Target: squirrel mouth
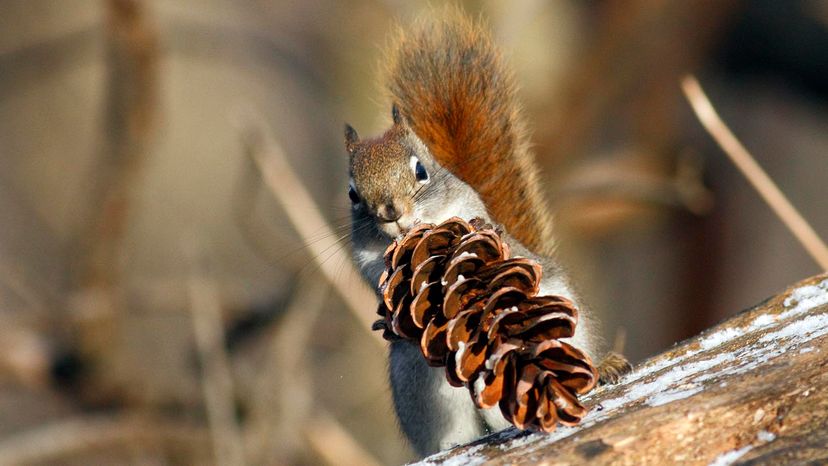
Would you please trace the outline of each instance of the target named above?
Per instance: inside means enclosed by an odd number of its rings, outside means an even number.
[[[380,230],[387,235],[392,238],[397,237],[406,233],[410,230],[410,226],[399,220],[395,221],[389,222],[377,222]]]

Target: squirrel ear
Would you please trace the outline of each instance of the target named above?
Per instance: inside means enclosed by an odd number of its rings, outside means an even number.
[[[392,104],[392,118],[394,125],[398,125],[402,123],[402,117],[400,113],[399,109],[396,103]]]
[[[359,141],[359,137],[356,131],[353,127],[346,123],[344,132],[346,148],[349,152],[351,150],[353,145]]]

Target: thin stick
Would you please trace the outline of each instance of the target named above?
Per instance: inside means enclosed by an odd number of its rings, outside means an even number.
[[[136,185],[141,181],[142,170],[158,119],[159,68],[160,58],[157,32],[146,2],[137,0],[106,0],[107,17],[107,88],[104,138],[97,166],[98,174],[92,180],[90,205],[95,208],[77,239],[78,285],[82,287],[94,286],[109,290],[120,281],[119,256],[127,230],[129,215]]]
[[[204,431],[196,426],[167,420],[154,419],[144,416],[127,414],[120,416],[86,416],[59,420],[39,425],[30,430],[16,433],[0,439],[0,464],[9,465],[51,463],[65,463],[65,458],[102,449],[111,448],[116,445],[139,445],[145,452],[160,449],[166,444],[175,444],[196,450],[203,445]]]
[[[288,162],[283,150],[269,135],[260,124],[245,129],[248,131],[244,140],[246,152],[253,160],[261,173],[264,182],[284,210],[289,220],[295,229],[304,240],[322,273],[338,292],[353,315],[361,322],[361,326],[372,335],[374,341],[383,343],[381,336],[376,332],[370,330],[373,320],[372,306],[376,304],[376,297],[361,280],[346,283],[344,278],[360,276],[349,258],[343,251],[336,249],[323,260],[322,256],[326,254],[324,245],[310,239],[316,237],[335,237],[334,233],[310,194]]]
[[[327,464],[341,466],[379,466],[380,462],[361,446],[357,441],[337,420],[327,413],[322,413],[303,431],[311,447]]]
[[[695,77],[691,75],[685,77],[681,83],[684,92],[695,113],[704,127],[769,205],[775,213],[803,246],[817,264],[824,270],[828,271],[828,247],[753,158],[720,118]]]
[[[311,377],[308,373],[308,349],[314,336],[315,324],[330,296],[327,283],[319,280],[307,280],[306,284],[302,283],[281,319],[280,324],[271,335],[266,362],[260,371],[253,389],[250,420],[246,423],[247,451],[252,464],[292,464],[296,462],[297,454],[304,440],[298,428],[309,416],[313,406]]]
[[[189,295],[196,345],[202,368],[202,385],[216,464],[229,466],[244,465],[244,446],[240,428],[236,420],[232,378],[228,356],[225,350],[220,304],[215,288],[197,269],[189,278]]]

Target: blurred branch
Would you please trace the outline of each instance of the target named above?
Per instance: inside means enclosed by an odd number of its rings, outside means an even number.
[[[204,435],[204,431],[192,425],[141,416],[95,416],[72,418],[38,426],[32,430],[14,434],[0,440],[0,464],[11,465],[51,462],[60,463],[61,459],[87,452],[117,445],[137,444],[161,446],[166,443],[188,444],[194,451]]]
[[[225,350],[220,302],[214,284],[206,278],[201,270],[194,270],[189,281],[189,297],[196,345],[201,366],[203,392],[216,463],[223,466],[244,465],[244,447],[240,430],[236,417],[233,389],[233,380],[228,356]],[[198,260],[195,256],[194,263]]]
[[[118,397],[123,386],[119,376],[123,371],[118,334],[119,316],[117,288],[121,280],[120,257],[128,223],[133,191],[139,180],[157,118],[159,55],[156,29],[152,26],[145,0],[106,0],[107,73],[103,139],[94,172],[90,177],[88,213],[82,215],[82,225],[74,239],[73,276],[76,291],[71,304],[76,343],[81,356],[94,360],[95,371],[89,379],[94,383],[98,402],[110,395]]]
[[[68,284],[67,255],[58,237],[39,216],[36,210],[26,203],[14,188],[14,183],[7,176],[13,176],[13,170],[3,170],[0,174],[0,226],[0,259],[0,293],[9,293],[20,300],[27,318],[41,318],[51,319],[64,301],[64,294]]]
[[[297,288],[296,294],[270,339],[269,351],[263,368],[256,381],[251,401],[250,418],[246,432],[247,448],[252,464],[272,464],[277,463],[294,464],[297,451],[302,442],[297,427],[305,423],[310,416],[313,392],[306,364],[308,351],[315,330],[314,325],[329,297],[326,283],[318,280],[307,280]]]
[[[561,103],[553,112],[545,111],[539,114],[537,136],[538,153],[551,164],[558,164],[568,158],[581,156],[588,153],[598,134],[603,134],[610,127],[622,125],[624,131],[640,139],[639,143],[657,148],[668,147],[678,128],[671,108],[680,97],[674,86],[675,80],[699,61],[738,3],[733,0],[720,1],[715,3],[691,0],[668,0],[662,1],[634,0],[625,2],[598,2],[592,6],[596,22],[591,29],[598,32],[595,38],[584,46],[561,88]]]
[[[79,286],[111,287],[119,278],[117,260],[127,223],[130,196],[143,162],[158,112],[157,105],[158,96],[157,81],[159,60],[156,30],[149,23],[145,2],[138,0],[107,0],[108,88],[105,113],[106,128],[98,174],[93,180],[91,205],[97,209],[88,224],[88,230],[80,232]]]
[[[734,135],[721,119],[695,77],[691,75],[683,78],[681,85],[687,99],[701,123],[717,143],[768,204],[774,212],[802,245],[812,258],[823,270],[828,271],[828,247],[813,229]]]
[[[650,225],[664,214],[671,213],[668,209],[686,210],[695,215],[703,215],[710,211],[714,203],[713,194],[704,186],[702,158],[691,152],[680,153],[675,161],[675,168],[671,171],[643,148],[630,147],[607,156],[591,157],[580,161],[562,177],[553,192],[554,206],[560,215],[558,220],[569,230],[588,235],[602,235],[635,225]]]
[[[46,337],[28,326],[21,323],[14,314],[10,315],[0,313],[0,378],[10,375],[14,379],[31,388],[42,388],[48,385],[52,359],[51,347]]]
[[[307,264],[306,258],[298,254],[275,254],[273,251],[289,241],[284,229],[275,227],[267,228],[267,225],[262,225],[258,229],[254,222],[258,197],[261,185],[261,175],[258,167],[252,159],[249,163],[243,164],[241,175],[235,184],[232,213],[244,240],[249,246],[270,261],[281,267],[288,267],[298,270]]]
[[[374,340],[384,346],[384,342],[379,334],[370,330],[373,319],[373,312],[366,312],[376,304],[376,297],[361,280],[345,283],[343,277],[360,277],[359,273],[354,267],[350,258],[340,248],[330,252],[317,241],[313,241],[314,237],[335,237],[333,230],[325,219],[316,203],[288,162],[283,150],[272,138],[262,125],[246,127],[243,140],[245,152],[254,162],[258,168],[264,182],[286,213],[288,219],[306,244],[313,259],[327,280],[340,294],[351,312]]]
[[[304,431],[305,436],[315,452],[328,464],[335,466],[379,466],[380,464],[372,455],[362,448],[344,427],[335,419],[328,414],[317,417]]]
[[[5,100],[8,96],[30,92],[41,83],[40,77],[48,74],[54,76],[87,64],[98,58],[97,47],[100,40],[98,25],[85,25],[45,37],[33,34],[30,30],[24,42],[9,48],[4,37],[4,49],[0,49],[0,67],[3,71],[4,86],[0,86],[0,100]]]
[[[712,208],[713,198],[712,193],[703,185],[701,160],[688,154],[684,154],[678,158],[676,172],[671,175],[657,170],[628,163],[619,157],[583,163],[573,169],[562,179],[559,187],[555,190],[553,198],[566,203],[583,198],[605,199],[609,198],[620,199],[641,203],[686,209],[697,216],[706,213]]]

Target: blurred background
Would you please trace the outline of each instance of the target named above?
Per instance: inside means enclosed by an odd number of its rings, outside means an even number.
[[[385,346],[368,328],[376,305],[348,261],[347,159],[341,141],[346,120],[364,135],[377,134],[390,123],[389,106],[378,83],[379,56],[395,21],[406,21],[427,9],[427,3],[392,0],[199,0],[1,0],[0,5],[0,464],[398,464],[414,458],[397,429],[385,377]],[[546,191],[556,214],[561,253],[591,309],[602,318],[604,338],[637,362],[819,270],[694,119],[677,83],[685,73],[696,72],[725,121],[824,238],[828,230],[828,0],[756,0],[464,1],[465,9],[486,18],[517,74]]]

